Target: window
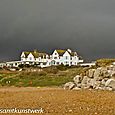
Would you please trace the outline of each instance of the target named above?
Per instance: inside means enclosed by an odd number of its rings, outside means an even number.
[[[39,62],[41,59],[42,58],[39,58]]]
[[[54,57],[54,59],[57,59],[57,57]]]
[[[56,61],[55,63],[55,60],[52,60],[51,63],[51,65],[55,65]]]
[[[66,59],[68,59],[68,56],[66,56]]]
[[[29,62],[29,64],[32,64],[32,62]]]
[[[57,62],[57,65],[59,65],[59,62]]]
[[[28,58],[31,60],[32,60],[32,57]]]
[[[67,64],[68,64],[67,60],[66,63]]]
[[[21,58],[25,58],[24,54],[22,57],[21,55]]]

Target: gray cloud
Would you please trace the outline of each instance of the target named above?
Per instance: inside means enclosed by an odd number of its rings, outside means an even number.
[[[114,48],[115,38],[115,31],[114,33],[115,27],[115,1],[113,0],[57,0],[1,0],[0,3],[0,60],[7,59],[18,59],[21,51],[25,50],[29,50],[38,49],[44,51],[46,51],[50,53],[53,49],[58,48],[71,48],[78,51],[78,53],[82,55],[86,60],[93,60],[99,58],[106,57],[110,57],[114,58],[115,46]]]

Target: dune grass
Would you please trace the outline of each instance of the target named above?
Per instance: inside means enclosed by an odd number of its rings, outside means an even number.
[[[43,71],[30,72],[30,71],[14,72],[11,73],[7,72],[2,74],[2,73],[1,71],[0,78],[0,85],[3,86],[8,86],[25,87],[37,87],[41,86],[39,87],[54,86],[62,86],[67,82],[72,81],[73,77],[74,77],[78,74],[79,74],[85,70],[85,69],[81,67],[67,68],[63,68],[59,67],[55,68],[54,67],[52,68],[46,68],[41,70]]]

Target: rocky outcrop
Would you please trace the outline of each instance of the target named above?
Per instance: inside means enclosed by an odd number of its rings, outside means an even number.
[[[80,75],[78,75],[74,77],[73,80],[75,84],[77,84],[81,82],[82,78]]]
[[[70,90],[74,88],[75,88],[75,83],[71,82],[69,82],[64,85],[64,89],[69,89]]]
[[[106,87],[109,87],[113,89],[114,91],[115,89],[115,79],[108,79],[105,84]]]
[[[85,73],[88,73],[84,76],[80,75],[78,75],[73,78],[73,82],[69,82],[64,85],[64,89],[71,89],[76,90],[85,89],[89,89],[104,90],[115,91],[115,66],[111,66],[113,65],[106,67],[102,67],[95,69],[90,69]]]

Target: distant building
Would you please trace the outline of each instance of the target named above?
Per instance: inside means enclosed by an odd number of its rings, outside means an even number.
[[[47,66],[45,67],[50,66],[50,56],[46,53],[40,52],[36,50],[29,52],[22,52],[21,56],[21,60],[22,64],[27,64],[32,65],[37,64],[39,66]]]
[[[74,52],[69,49],[65,50],[54,50],[53,54],[51,56],[51,64],[54,65],[62,65],[60,64],[72,66],[73,65],[79,65],[77,64],[84,61],[78,56],[77,52]]]
[[[61,64],[70,66],[74,65],[75,66],[79,64],[79,63],[83,63],[83,59],[79,56],[78,56],[77,52],[73,52],[73,51],[69,49],[65,50],[58,49],[60,50],[54,50],[52,54],[49,55],[49,54],[37,51],[38,50],[30,51],[25,51],[21,53],[21,60],[19,61],[14,61],[2,63],[0,63],[0,67],[5,67],[3,66],[10,67],[17,67],[22,64],[29,65],[35,65],[39,67],[48,67],[53,65],[57,66],[55,65],[63,65]]]

